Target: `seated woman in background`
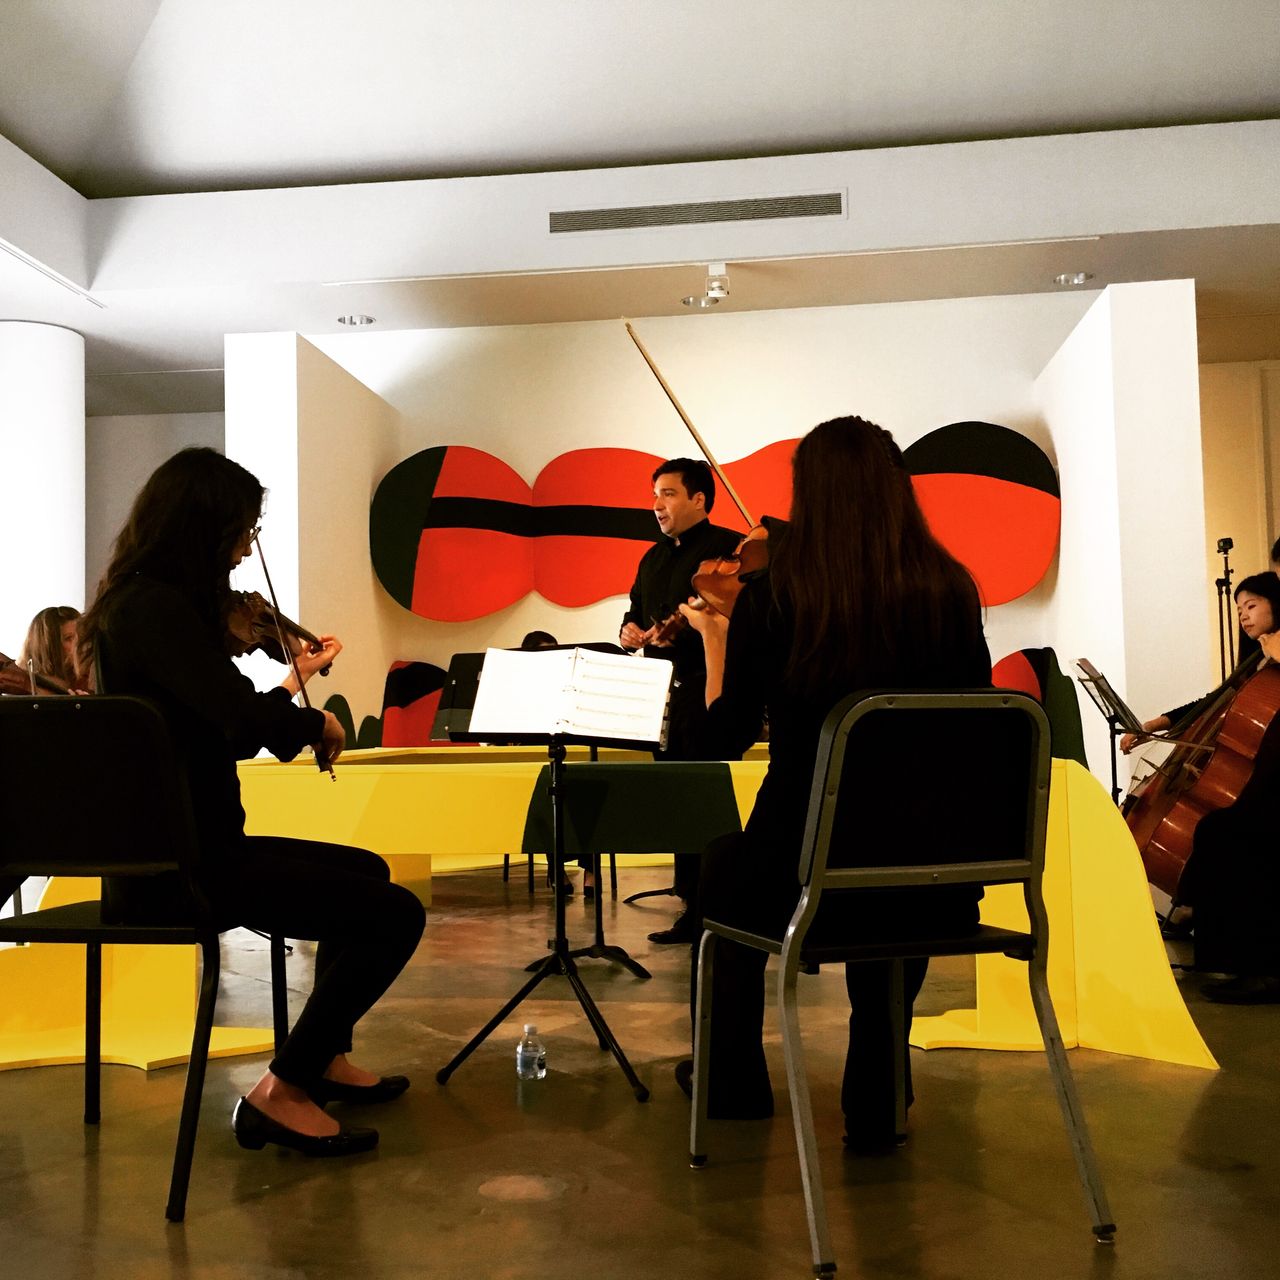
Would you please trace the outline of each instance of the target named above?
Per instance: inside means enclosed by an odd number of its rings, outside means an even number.
[[[32,668],[36,675],[51,678],[69,689],[83,690],[88,686],[79,676],[76,669],[77,625],[80,613],[77,609],[64,605],[45,608],[35,615],[30,624],[18,663],[24,671]]]
[[[387,864],[369,851],[311,841],[246,835],[235,762],[265,747],[284,761],[313,744],[334,758],[344,747],[344,732],[332,713],[294,706],[286,686],[260,694],[229,658],[229,571],[251,554],[265,491],[252,474],[212,449],[185,449],[162,464],[142,488],[117,542],[97,598],[80,623],[81,666],[91,669],[96,653],[105,693],[148,698],[165,719],[187,780],[200,844],[198,879],[217,917],[264,932],[317,941],[314,989],[288,1037],[265,1074],[236,1106],[232,1124],[240,1145],[257,1149],[269,1141],[314,1155],[342,1155],[369,1149],[379,1140],[376,1129],[344,1129],[322,1109],[325,1102],[389,1102],[409,1086],[404,1076],[381,1078],[347,1061],[354,1026],[389,987],[414,952],[424,925],[424,910],[414,894],[390,882]],[[104,884],[104,908],[126,919],[183,908],[182,886],[168,884],[164,897],[138,896],[145,883],[123,880]],[[327,643],[328,654],[308,654],[308,669],[337,650]]]
[[[781,937],[799,898],[798,861],[821,725],[834,704],[853,691],[870,688],[941,689],[990,685],[990,667],[977,588],[967,571],[930,535],[897,446],[887,431],[859,417],[824,422],[805,436],[794,452],[791,521],[771,553],[768,571],[744,584],[730,622],[714,610],[681,609],[705,640],[709,749],[717,758],[731,758],[753,743],[766,710],[770,726],[770,765],[743,833],[711,844],[703,860],[700,893],[704,917]],[[709,1115],[720,1119],[771,1116],[773,1099],[762,1043],[765,954],[721,939],[714,971],[710,1048]],[[842,1092],[847,1144],[856,1150],[884,1150],[895,1144],[892,1004],[888,961],[846,965],[846,983],[851,1005],[849,1045]],[[855,931],[923,929],[963,934],[977,927],[980,887],[963,886],[867,896],[855,894],[847,904]],[[911,823],[911,814],[872,812],[856,816],[870,843]],[[928,962],[919,959],[905,964],[906,1026]],[[692,1063],[677,1066],[677,1080],[688,1092]]]
[[[1262,637],[1280,630],[1280,576],[1269,572],[1248,576],[1239,582],[1234,593],[1239,625],[1236,648],[1237,667],[1259,654]],[[1144,733],[1155,734],[1168,730],[1181,721],[1195,717],[1203,703],[1213,697],[1212,692],[1203,698],[1176,708],[1143,723]],[[1145,739],[1134,733],[1121,736],[1119,745],[1123,753],[1128,754]]]

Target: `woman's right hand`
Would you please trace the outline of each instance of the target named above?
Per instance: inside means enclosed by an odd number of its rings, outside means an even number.
[[[341,724],[333,713],[326,710],[322,712],[325,719],[320,742],[315,745],[322,750],[330,763],[334,763],[345,747],[345,732]]]
[[[1161,715],[1143,723],[1142,727],[1143,731],[1142,735],[1127,733],[1121,737],[1119,744],[1121,752],[1127,756],[1138,744],[1147,740],[1147,735],[1165,730],[1171,727],[1171,721],[1167,715]]]

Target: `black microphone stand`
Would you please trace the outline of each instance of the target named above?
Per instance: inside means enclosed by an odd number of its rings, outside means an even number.
[[[1229,554],[1234,544],[1230,536],[1218,539],[1217,550],[1223,557],[1223,575],[1214,580],[1217,595],[1221,678],[1225,681],[1229,672],[1234,670],[1236,665],[1235,644],[1235,634],[1232,624],[1232,603],[1231,580],[1233,572],[1229,563]]]

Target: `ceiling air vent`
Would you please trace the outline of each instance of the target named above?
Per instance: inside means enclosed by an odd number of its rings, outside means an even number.
[[[843,192],[825,193],[584,210],[552,211],[549,215],[549,230],[552,234],[561,233],[686,225],[694,224],[836,216],[844,216]]]

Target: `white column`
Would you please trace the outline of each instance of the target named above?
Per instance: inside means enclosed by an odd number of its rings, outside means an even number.
[[[0,320],[0,651],[16,658],[32,616],[45,606],[67,604],[83,609],[85,602],[85,344],[81,334],[54,325]]]

